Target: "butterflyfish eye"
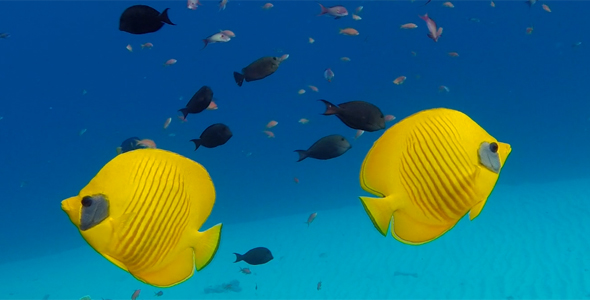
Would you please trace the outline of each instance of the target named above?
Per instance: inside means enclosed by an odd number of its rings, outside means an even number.
[[[489,144],[489,148],[491,152],[496,153],[497,153],[498,149],[498,144],[495,142],[493,142]]]
[[[100,195],[86,196],[82,199],[82,207],[80,219],[80,230],[84,231],[92,228],[99,224],[109,216],[109,203],[105,196],[98,194]]]
[[[89,196],[85,196],[81,201],[82,206],[86,207],[90,207],[92,204],[92,198]]]
[[[501,166],[501,162],[498,153],[498,144],[494,142],[490,143],[486,142],[482,142],[480,146],[478,152],[479,162],[489,170],[495,173],[499,173]]]

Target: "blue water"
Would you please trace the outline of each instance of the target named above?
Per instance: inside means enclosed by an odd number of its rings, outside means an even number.
[[[398,118],[388,126],[420,110],[443,106],[465,112],[497,139],[511,144],[513,151],[498,183],[514,185],[586,177],[590,165],[588,129],[589,119],[590,80],[586,12],[590,10],[590,3],[581,1],[546,2],[554,12],[542,11],[540,2],[530,8],[522,1],[498,1],[493,9],[487,1],[457,1],[452,9],[443,7],[437,0],[424,7],[420,1],[368,1],[326,2],[327,5],[343,4],[352,12],[357,6],[364,5],[361,21],[316,16],[320,9],[314,1],[274,1],[275,8],[264,12],[259,1],[230,1],[226,10],[219,12],[215,1],[207,1],[195,11],[186,9],[186,1],[5,1],[0,3],[0,31],[12,34],[0,42],[0,186],[3,216],[0,220],[0,263],[55,253],[86,245],[60,208],[60,201],[75,194],[116,154],[115,147],[130,136],[153,139],[159,148],[171,150],[197,161],[207,168],[216,186],[217,204],[204,228],[220,222],[233,223],[358,204],[358,195],[364,194],[357,180],[361,161],[381,132],[369,133],[354,141],[355,132],[333,116],[321,116],[325,106],[316,100],[323,98],[336,104],[358,99],[368,101]],[[169,17],[177,26],[165,25],[159,32],[143,35],[132,35],[118,30],[118,19],[125,7],[143,3],[160,10],[170,6]],[[297,163],[296,149],[306,149],[318,139],[332,133],[344,134],[354,146],[344,155],[330,161],[307,160]],[[261,81],[246,83],[240,89],[231,75],[261,56],[290,55],[275,74]],[[188,116],[188,123],[179,123],[176,113],[203,84],[212,87],[219,109]],[[213,149],[195,149],[190,140],[198,137],[207,126],[219,122],[227,124],[235,135],[226,145]],[[230,29],[238,35],[226,44],[213,44],[202,50],[202,39],[222,29]],[[445,30],[437,43],[426,37],[426,26],[418,16],[427,13]],[[269,139],[262,131],[269,120],[278,120],[274,139]],[[360,36],[340,36],[337,29],[352,26],[360,32]],[[323,70],[329,67],[337,74],[331,84],[323,78]],[[404,85],[393,85],[392,80],[401,75],[408,76]],[[416,22],[418,29],[400,30],[400,24]],[[319,92],[296,93],[309,85],[318,86]],[[140,44],[152,42],[155,48],[141,51]],[[165,68],[162,64],[173,57],[179,63]],[[174,120],[166,131],[161,126],[169,116]],[[439,93],[440,84],[449,87],[450,93]],[[305,126],[296,121],[304,117],[311,121]],[[456,59],[447,55],[451,50],[461,54]],[[528,26],[535,27],[531,35],[524,33]],[[341,62],[342,55],[352,58],[350,62]],[[131,53],[124,48],[130,43],[134,49]]]

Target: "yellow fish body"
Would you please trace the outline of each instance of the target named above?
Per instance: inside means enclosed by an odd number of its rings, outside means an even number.
[[[62,201],[62,208],[90,246],[111,262],[131,274],[140,281],[159,287],[168,287],[181,283],[193,275],[195,267],[198,271],[204,268],[213,258],[219,246],[222,224],[218,224],[202,233],[198,231],[211,213],[215,200],[215,190],[211,178],[203,166],[180,155],[160,149],[138,149],[118,155],[105,165],[91,181],[75,196]]]
[[[374,144],[364,159],[360,174],[361,185],[364,190],[382,198],[360,197],[362,204],[377,230],[385,236],[391,224],[393,237],[404,243],[417,245],[429,242],[441,236],[449,230],[469,211],[471,220],[478,216],[483,208],[497,181],[500,170],[511,151],[511,145],[499,142],[465,114],[451,109],[438,108],[419,112],[404,119],[387,130]]]

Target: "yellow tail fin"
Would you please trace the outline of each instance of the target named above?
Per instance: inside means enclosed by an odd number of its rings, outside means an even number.
[[[199,271],[208,265],[212,260],[218,249],[220,241],[222,227],[221,223],[203,232],[198,232],[197,237],[195,241],[195,245],[193,245],[196,269]]]

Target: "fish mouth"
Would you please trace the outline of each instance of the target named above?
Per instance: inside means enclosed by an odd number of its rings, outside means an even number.
[[[68,201],[70,198],[66,199],[61,202],[61,208],[64,212],[69,213],[67,212],[71,211],[71,207],[68,203]]]

